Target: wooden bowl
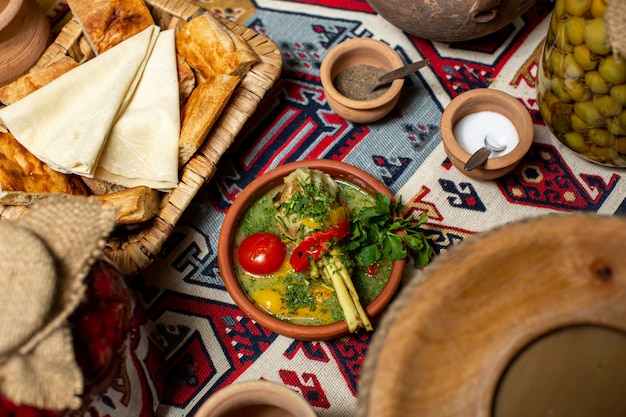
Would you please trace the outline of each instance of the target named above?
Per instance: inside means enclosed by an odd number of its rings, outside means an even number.
[[[329,160],[303,160],[282,165],[258,177],[242,190],[228,210],[222,226],[218,242],[218,262],[220,273],[226,288],[236,304],[250,317],[263,326],[277,333],[301,340],[323,340],[335,338],[350,334],[345,321],[316,326],[306,326],[289,323],[273,317],[255,305],[241,288],[233,267],[235,260],[236,249],[234,244],[237,227],[246,211],[265,193],[276,186],[283,183],[283,178],[301,166],[320,170],[329,174],[334,178],[344,180],[353,184],[372,194],[378,192],[387,195],[394,201],[394,197],[385,186],[369,174],[358,168],[341,162]],[[396,291],[402,279],[405,261],[401,260],[394,263],[388,282],[379,295],[365,309],[370,318],[377,316],[387,305]]]
[[[49,23],[45,15],[35,0],[0,0],[0,86],[10,83],[28,71],[38,60],[47,46],[51,35]]]
[[[258,417],[278,416],[283,417],[316,417],[316,413],[305,398],[289,387],[265,380],[250,380],[252,381],[236,382],[216,392],[201,406],[195,416],[200,417],[233,417],[237,416]]]
[[[478,180],[491,180],[502,176],[511,171],[528,151],[534,139],[534,126],[528,110],[519,100],[502,91],[485,88],[478,88],[462,93],[452,100],[443,112],[441,120],[441,133],[445,152],[454,166],[465,175]],[[516,146],[510,151],[501,156],[489,158],[485,164],[470,171],[466,171],[464,167],[471,155],[457,140],[454,129],[456,124],[467,115],[484,111],[495,112],[507,118],[514,125],[519,140]]]
[[[393,81],[385,93],[376,98],[369,100],[358,100],[347,97],[338,91],[333,81],[338,74],[344,70],[362,64],[370,65],[390,71],[405,65],[399,55],[388,45],[381,41],[369,38],[354,38],[342,42],[330,50],[324,58],[320,68],[320,78],[329,105],[338,115],[347,120],[356,123],[369,123],[380,119],[387,115],[395,106],[399,98],[401,90],[404,84],[404,78]]]
[[[571,343],[551,345],[552,355],[544,354],[536,378],[512,385],[517,397],[518,414],[502,413],[494,416],[598,415],[624,415],[626,404],[623,393],[626,380],[626,265],[622,247],[626,237],[626,219],[621,216],[606,216],[586,214],[566,214],[541,217],[506,225],[468,239],[441,255],[422,270],[422,274],[405,286],[387,310],[372,340],[362,369],[356,417],[403,417],[408,416],[455,417],[462,416],[489,417],[502,405],[500,394],[505,394],[509,374],[515,372],[515,363],[535,345],[562,332],[575,332],[577,342],[584,340],[583,333],[596,339],[588,344],[599,359],[593,365],[593,378],[580,378],[574,366],[556,367],[554,362],[581,347]],[[562,412],[582,395],[594,391],[596,405],[612,399],[621,406],[616,413],[605,414],[598,409],[590,413]],[[535,395],[529,394],[547,378],[560,379],[555,385]],[[572,383],[574,389],[563,398],[557,399],[559,390]],[[617,339],[618,350],[610,351],[608,339]],[[535,414],[527,411],[538,406],[544,406],[543,411]],[[570,366],[584,359],[577,358]]]

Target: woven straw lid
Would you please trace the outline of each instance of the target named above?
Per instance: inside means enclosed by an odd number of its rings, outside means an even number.
[[[81,301],[85,291],[84,279],[95,260],[102,256],[105,239],[113,228],[115,211],[94,198],[84,197],[59,196],[46,199],[37,203],[17,221],[0,221],[0,391],[14,403],[55,410],[75,409],[80,406],[84,380],[75,359],[70,329],[67,320]]]
[[[622,0],[613,0],[608,3],[604,18],[605,22],[605,27],[608,45],[612,48],[614,55],[621,57],[622,59],[626,59],[626,1]]]

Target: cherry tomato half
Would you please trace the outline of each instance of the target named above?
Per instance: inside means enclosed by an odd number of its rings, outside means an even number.
[[[285,259],[287,251],[285,245],[278,236],[270,233],[255,233],[246,237],[239,246],[237,252],[239,263],[244,270],[252,274],[259,275],[264,275],[276,272],[281,266]]]

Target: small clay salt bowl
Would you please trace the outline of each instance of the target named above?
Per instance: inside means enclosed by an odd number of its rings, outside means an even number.
[[[253,417],[267,417],[271,416],[282,417],[316,417],[316,413],[305,398],[289,387],[265,380],[252,380],[232,384],[216,392],[203,404],[195,415],[197,417],[236,417],[240,416]]]
[[[485,88],[479,88],[464,92],[452,100],[443,112],[441,120],[441,133],[445,152],[454,166],[465,175],[478,180],[489,180],[498,178],[513,170],[530,148],[534,138],[534,126],[528,110],[519,100],[504,92],[497,90]],[[465,170],[465,165],[473,153],[484,145],[486,135],[492,145],[506,145],[505,149],[499,152],[493,152],[484,164],[471,170]]]
[[[381,72],[378,76],[403,66],[404,63],[398,53],[385,43],[381,41],[369,38],[354,38],[342,42],[330,50],[324,58],[321,65],[320,72],[321,82],[329,105],[338,115],[347,120],[356,123],[368,123],[376,121],[388,114],[395,106],[399,98],[404,82],[402,78],[395,80],[388,86],[382,87],[364,99],[359,94],[364,85],[351,86],[347,85],[340,86],[336,84],[338,75],[340,77],[347,71],[356,71],[364,66],[378,68]]]

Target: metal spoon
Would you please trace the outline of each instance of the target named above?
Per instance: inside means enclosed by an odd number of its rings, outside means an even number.
[[[406,76],[413,73],[426,66],[430,64],[430,59],[426,59],[412,63],[407,64],[399,68],[389,72],[381,76],[375,83],[367,85],[364,91],[366,96],[376,89],[384,85],[389,84],[395,80]]]
[[[473,153],[466,163],[464,167],[465,171],[470,171],[480,166],[486,162],[492,152],[498,152],[504,150],[506,147],[506,145],[495,145],[490,143],[487,136],[485,136],[484,141],[485,146],[479,149]]]

